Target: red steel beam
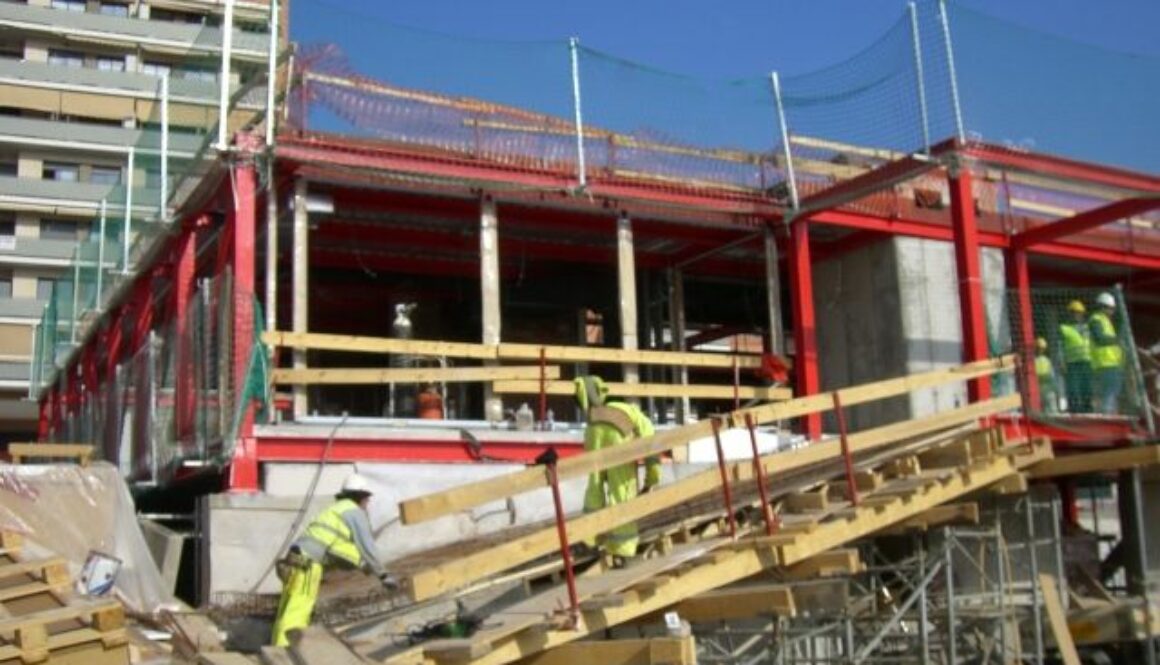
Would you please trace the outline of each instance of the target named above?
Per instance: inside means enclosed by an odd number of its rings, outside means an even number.
[[[1020,249],[1011,249],[1006,253],[1007,289],[1015,293],[1019,326],[1015,340],[1016,350],[1022,360],[1022,380],[1027,387],[1026,398],[1029,402],[1028,407],[1035,410],[1042,410],[1037,374],[1034,367],[1036,354],[1036,334],[1032,312],[1032,304],[1030,290],[1030,275],[1027,252]]]
[[[813,213],[836,208],[889,188],[940,167],[939,163],[931,159],[907,156],[852,178],[847,179],[801,200],[799,216],[809,217]]]
[[[254,410],[252,402],[242,403],[255,341],[255,314],[253,304],[255,289],[255,264],[257,205],[257,177],[254,160],[242,159],[234,164],[233,191],[234,206],[227,216],[227,228],[222,237],[231,241],[230,263],[234,269],[233,290],[233,312],[234,316],[232,372],[236,407],[241,409],[240,425],[227,481],[231,491],[256,491],[258,487],[258,461],[253,440]],[[241,150],[255,152],[262,148],[256,138],[243,134],[238,136],[236,143]]]
[[[820,374],[818,364],[816,317],[814,301],[809,233],[809,222],[803,219],[793,222],[791,228],[791,249],[789,257],[789,269],[792,292],[792,303],[794,331],[796,384],[795,395],[806,396],[820,392]],[[803,418],[805,434],[811,439],[817,439],[821,433],[821,414],[813,413]]]
[[[1012,248],[1023,249],[1054,241],[1099,227],[1110,222],[1146,212],[1160,207],[1160,196],[1149,196],[1124,199],[1090,210],[1075,215],[1066,219],[1042,225],[1017,234],[1011,238]]]
[[[405,438],[356,439],[336,438],[331,444],[327,460],[334,463],[375,461],[384,462],[471,462],[479,460],[464,440],[457,439],[409,436]],[[325,437],[312,438],[260,434],[254,438],[254,450],[260,462],[315,462],[322,458],[328,442]],[[583,441],[548,442],[495,441],[483,441],[483,449],[489,460],[503,460],[528,465],[549,448],[555,448],[561,457],[570,457],[584,452]]]
[[[980,249],[971,174],[965,169],[948,177],[951,196],[952,225],[961,311],[964,362],[985,360],[989,355],[985,308],[983,299],[980,263]],[[986,400],[990,395],[990,385],[988,379],[976,379],[968,383],[969,394],[972,401]]]
[[[1045,154],[1013,151],[1004,147],[978,143],[952,146],[961,153],[989,163],[1002,165],[1039,174],[1133,190],[1160,193],[1160,178],[1124,169],[1082,162]]]
[[[197,238],[195,230],[182,231],[177,243],[173,277],[172,300],[176,354],[175,393],[175,432],[178,442],[194,435],[196,403],[193,360],[193,350],[191,346],[189,312],[195,289],[195,279]]]

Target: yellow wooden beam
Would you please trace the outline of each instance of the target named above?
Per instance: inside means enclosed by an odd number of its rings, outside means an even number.
[[[792,390],[787,388],[769,387],[737,386],[736,393],[734,387],[727,385],[631,383],[607,383],[610,394],[620,397],[644,397],[710,399],[732,399],[736,397],[747,400],[756,399],[767,401],[785,400],[792,398]],[[538,394],[540,390],[539,380],[497,380],[492,387],[496,393],[509,394]],[[545,387],[548,395],[572,395],[575,389],[572,381],[549,381]]]
[[[843,575],[853,575],[865,569],[857,549],[845,548],[822,553],[796,565],[787,568],[783,573],[786,580],[802,580]]]
[[[400,502],[399,508],[403,524],[413,524],[432,519],[545,486],[546,481],[541,469],[530,469],[480,481]],[[632,441],[626,444],[568,458],[559,462],[557,472],[560,480],[577,477],[666,452],[695,440],[713,436],[712,422],[702,421]],[[1013,367],[1013,356],[1000,358],[843,389],[839,391],[843,405],[851,406],[942,384],[987,376]],[[829,410],[833,405],[833,393],[823,393],[733,412],[724,418],[726,427],[743,427],[745,414],[749,414],[758,423],[766,423]]]
[[[979,517],[979,511],[978,504],[974,502],[964,502],[935,507],[921,514],[907,520],[902,521],[886,530],[882,533],[896,534],[912,530],[924,531],[934,526],[951,522],[959,522],[978,523]]]
[[[1080,665],[1080,660],[1071,634],[1069,630],[1062,603],[1054,578],[1046,574],[1039,574],[1039,583],[1044,599],[1044,605],[1048,614],[1050,628],[1055,639],[1056,646],[1065,665]]]
[[[13,462],[19,464],[23,462],[24,458],[46,458],[50,459],[71,458],[76,458],[82,466],[87,466],[92,456],[94,449],[92,445],[86,444],[56,443],[8,443],[7,451]]]
[[[681,601],[674,609],[683,618],[692,623],[703,623],[741,619],[773,615],[792,617],[796,615],[796,606],[792,586],[784,584],[748,584],[748,585],[718,589]]]
[[[696,665],[694,637],[690,636],[680,637],[582,641],[572,642],[534,656],[522,662],[526,665],[574,665],[578,663],[587,663],[605,665]]]
[[[541,368],[537,366],[497,366],[493,367],[370,368],[324,368],[274,369],[271,373],[271,382],[275,384],[316,384],[339,385],[402,383],[447,383],[500,381],[526,379],[538,379],[528,382],[536,385],[538,390]],[[559,366],[547,365],[542,371],[546,379],[558,379],[561,371]]]
[[[1029,474],[1032,479],[1048,478],[1052,477],[1116,471],[1142,466],[1160,464],[1160,445],[1148,445],[1086,453],[1072,454],[1044,461],[1029,470]]]

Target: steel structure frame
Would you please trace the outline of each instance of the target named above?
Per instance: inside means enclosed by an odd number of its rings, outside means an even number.
[[[300,178],[360,187],[386,185],[387,197],[413,197],[436,210],[459,206],[485,192],[501,203],[537,210],[542,225],[581,228],[614,230],[617,215],[629,214],[660,234],[675,233],[712,248],[747,233],[759,244],[762,226],[783,230],[796,350],[796,392],[804,396],[821,391],[811,257],[832,251],[825,243],[815,249],[811,231],[835,227],[853,235],[836,244],[846,252],[873,237],[906,236],[954,243],[961,304],[965,362],[988,356],[978,251],[985,246],[1007,250],[1009,286],[1018,292],[1022,318],[1029,319],[1030,255],[1050,256],[1160,272],[1160,255],[1083,245],[1068,236],[1160,205],[1160,178],[1038,154],[1013,152],[994,146],[950,140],[932,147],[930,158],[906,157],[803,199],[803,209],[789,212],[763,193],[679,188],[604,174],[589,174],[583,196],[574,196],[575,176],[491,163],[407,147],[320,134],[286,133],[278,137],[277,185]],[[183,331],[185,306],[193,295],[198,231],[209,225],[209,205],[176,215],[176,231],[135,276],[132,296],[106,310],[88,338],[40,394],[40,436],[59,438],[65,412],[84,404],[154,327],[172,322]],[[974,179],[979,164],[1130,190],[1123,201],[1014,234],[982,229],[976,213]],[[211,202],[226,213],[213,274],[232,269],[239,298],[254,298],[257,279],[255,257],[259,199],[256,157],[266,151],[260,139],[243,133],[228,154],[230,178],[223,178]],[[258,490],[260,462],[318,459],[319,441],[255,436],[253,408],[246,407],[225,481],[228,490]],[[871,214],[849,204],[872,194],[889,191],[908,178],[941,171],[951,194],[949,222],[900,205],[891,215]],[[380,442],[376,445],[340,444],[335,460],[464,459],[464,453],[431,442]],[[233,386],[244,384],[255,325],[252,308],[234,307]],[[176,389],[178,433],[188,432],[192,400],[184,380]],[[730,270],[729,259],[711,258],[696,244],[674,260],[695,256],[701,269]],[[153,294],[161,280],[174,282],[169,303],[157,302]],[[802,428],[813,437],[821,431],[820,417],[806,418]],[[976,400],[988,393],[987,383],[976,380],[970,388]],[[543,447],[511,451],[519,458],[534,458]],[[432,259],[420,257],[402,263],[419,270]],[[1025,377],[1033,403],[1037,399],[1033,371]],[[1123,434],[1114,426],[1091,436],[1113,438]],[[612,260],[613,252],[601,250],[588,260]],[[417,241],[441,242],[412,230],[409,237]],[[663,265],[663,259],[643,256],[642,265]],[[1029,354],[1032,339],[1017,340],[1021,351]],[[373,206],[379,197],[365,196],[365,203]]]

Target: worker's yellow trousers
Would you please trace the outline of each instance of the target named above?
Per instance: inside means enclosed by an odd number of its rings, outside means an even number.
[[[289,645],[287,634],[290,630],[303,628],[309,625],[314,607],[318,597],[323,570],[323,566],[315,561],[305,568],[295,568],[284,584],[273,628],[272,642],[275,646],[284,647]]]

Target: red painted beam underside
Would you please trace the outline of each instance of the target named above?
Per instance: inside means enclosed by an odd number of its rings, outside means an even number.
[[[1011,246],[1022,249],[1057,240],[1093,229],[1114,221],[1142,213],[1160,207],[1160,197],[1135,197],[1121,200],[1077,214],[1071,217],[1039,226],[1011,237]]]
[[[952,225],[959,292],[962,328],[964,362],[972,362],[987,359],[989,353],[980,264],[980,250],[971,175],[965,170],[949,178],[951,198]],[[968,383],[969,394],[972,401],[984,400],[990,396],[990,383],[984,379],[977,379]]]
[[[806,396],[820,392],[820,373],[818,363],[816,316],[814,301],[810,250],[809,227],[805,219],[792,223],[789,259],[790,281],[793,289],[792,308],[794,333],[796,385],[795,395]],[[821,422],[820,414],[814,413],[803,418],[805,433],[812,439],[820,438]]]

